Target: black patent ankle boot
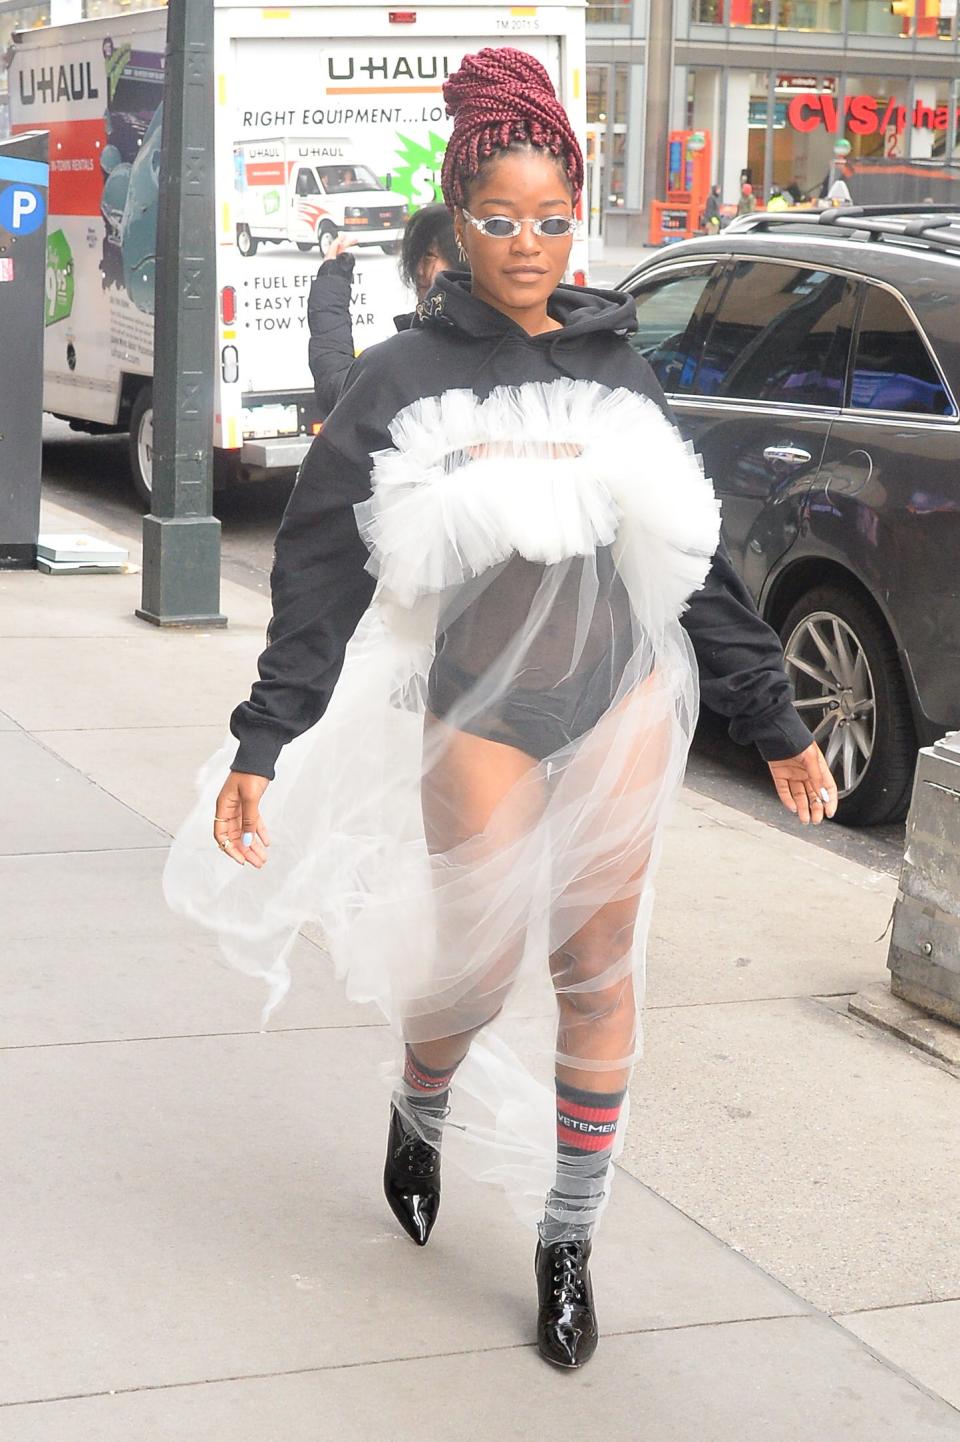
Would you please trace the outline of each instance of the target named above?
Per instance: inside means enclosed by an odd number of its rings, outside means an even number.
[[[598,1342],[598,1332],[589,1267],[591,1240],[567,1240],[549,1244],[538,1242],[535,1261],[539,1300],[537,1338],[540,1355],[554,1366],[575,1369],[585,1364],[595,1352]]]
[[[384,1192],[392,1212],[406,1232],[419,1247],[426,1244],[438,1213],[440,1201],[440,1153],[405,1121],[395,1104],[391,1104],[390,1124],[384,1178]]]

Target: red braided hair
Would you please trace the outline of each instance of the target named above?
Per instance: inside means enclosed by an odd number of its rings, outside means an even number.
[[[518,143],[549,151],[558,161],[570,185],[574,206],[581,196],[584,173],[582,153],[568,117],[543,66],[529,54],[509,47],[486,49],[465,58],[459,70],[446,81],[443,90],[448,115],[454,117],[454,129],[444,157],[441,180],[443,196],[449,209],[465,204],[467,188],[488,158]]]

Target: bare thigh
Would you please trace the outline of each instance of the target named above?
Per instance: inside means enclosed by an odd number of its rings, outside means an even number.
[[[541,813],[545,795],[535,760],[511,746],[455,730],[428,712],[425,721],[425,770],[421,785],[421,801],[428,852],[436,859],[438,948],[448,963],[446,973],[455,968],[457,949],[470,949],[473,921],[482,923],[491,899],[478,883],[475,909],[472,894],[463,895],[473,871],[479,876],[502,856],[506,868]],[[429,1017],[419,1019],[417,1050],[425,1064],[443,1066],[456,1063],[466,1051],[470,1038],[500,1011],[518,971],[525,937],[515,931],[510,940],[478,961],[468,987],[453,1006],[440,1007]],[[462,877],[452,914],[444,893],[452,874]],[[469,967],[473,959],[467,954],[463,963]]]

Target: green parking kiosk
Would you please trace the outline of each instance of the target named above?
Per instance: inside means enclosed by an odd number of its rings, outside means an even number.
[[[40,510],[44,321],[48,192],[48,134],[33,132],[0,141],[0,569],[34,568],[36,560]]]

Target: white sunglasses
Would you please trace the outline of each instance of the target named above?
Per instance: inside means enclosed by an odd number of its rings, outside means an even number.
[[[461,210],[464,219],[485,235],[492,238],[511,238],[519,235],[524,224],[529,222],[535,235],[550,238],[559,238],[574,235],[579,227],[576,217],[557,215],[540,218],[514,219],[506,216],[492,216],[482,219],[477,219],[465,210]]]

